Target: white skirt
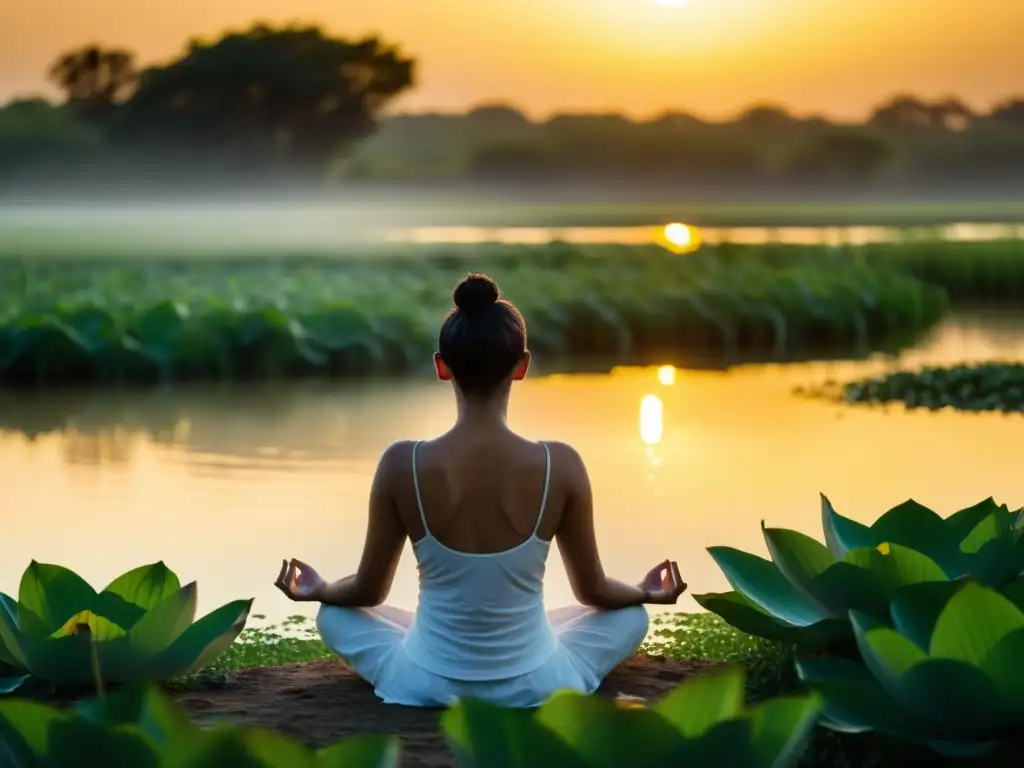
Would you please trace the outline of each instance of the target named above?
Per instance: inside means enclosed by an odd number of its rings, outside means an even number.
[[[478,698],[506,707],[526,708],[539,706],[557,690],[570,689],[586,694],[592,694],[612,669],[635,652],[645,638],[648,628],[648,614],[643,606],[603,612],[583,605],[548,611],[548,620],[559,642],[556,652],[533,671],[515,677],[485,681],[462,681],[436,675],[415,664],[404,652],[403,641],[414,617],[412,612],[386,606],[365,609],[322,606],[317,617],[317,628],[325,644],[374,687],[376,695],[385,703],[419,707],[445,707],[461,698]]]

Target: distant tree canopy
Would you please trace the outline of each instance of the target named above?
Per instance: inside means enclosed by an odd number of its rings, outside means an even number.
[[[532,120],[513,106],[494,101],[462,114],[384,115],[395,99],[415,84],[415,62],[375,37],[351,41],[329,37],[316,27],[255,27],[210,42],[192,41],[179,58],[159,66],[139,67],[131,51],[91,44],[59,56],[48,73],[65,97],[59,105],[40,100],[19,101],[0,108],[0,183],[15,185],[40,180],[78,179],[87,185],[152,173],[188,184],[221,180],[249,182],[272,177],[367,179],[400,182],[455,180],[487,182],[647,183],[692,188],[798,184],[861,187],[874,183],[932,185],[938,182],[1024,183],[1024,97],[1009,98],[981,115],[954,97],[931,100],[900,93],[877,107],[864,123],[835,123],[821,117],[799,117],[771,101],[755,104],[731,120],[711,122],[685,111],[668,111],[653,119],[639,122],[620,114],[560,114],[543,121]]]
[[[90,46],[62,55],[51,68],[50,75],[66,95],[66,104],[84,119],[102,126],[111,147],[158,164],[163,159],[177,164],[187,160],[232,170],[272,168],[319,174],[336,154],[375,131],[382,108],[414,83],[414,62],[376,38],[348,41],[327,37],[317,26],[275,29],[259,24],[245,32],[228,34],[213,43],[192,41],[183,57],[164,65],[137,70],[131,52]]]

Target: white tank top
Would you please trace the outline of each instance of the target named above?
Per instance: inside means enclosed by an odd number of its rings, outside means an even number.
[[[432,536],[424,512],[416,465],[418,442],[412,448],[412,467],[417,504],[425,532],[425,536],[413,544],[419,572],[419,600],[414,621],[404,641],[404,651],[414,663],[437,675],[463,681],[501,680],[528,673],[545,663],[557,648],[557,640],[547,620],[543,600],[543,580],[550,543],[536,536],[547,501],[551,470],[550,450],[545,442],[546,468],[540,508],[532,535],[519,545],[499,553],[479,554],[459,552],[443,545]]]

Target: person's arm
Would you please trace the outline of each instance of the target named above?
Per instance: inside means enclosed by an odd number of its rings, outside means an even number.
[[[355,574],[325,585],[318,592],[314,599],[324,604],[345,607],[373,607],[383,603],[390,591],[405,542],[407,533],[398,513],[393,491],[395,478],[402,465],[402,459],[409,456],[406,444],[397,443],[390,446],[383,454],[377,468],[370,491],[368,527],[361,560]]]
[[[555,538],[563,559],[574,595],[582,604],[605,610],[619,609],[642,604],[648,601],[648,596],[642,587],[628,584],[607,577],[601,562],[595,534],[591,483],[585,465],[577,452],[568,445],[554,443],[551,447],[556,448],[556,459],[562,467],[568,482],[566,505]]]

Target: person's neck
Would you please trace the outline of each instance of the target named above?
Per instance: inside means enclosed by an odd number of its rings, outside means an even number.
[[[465,428],[494,427],[494,426],[507,427],[508,399],[508,393],[501,393],[486,399],[458,397],[456,427]]]

